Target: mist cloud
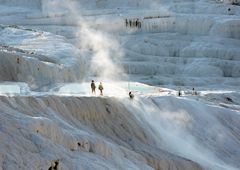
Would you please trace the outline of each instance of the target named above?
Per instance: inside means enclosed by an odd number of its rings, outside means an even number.
[[[88,56],[84,56],[88,64],[87,73],[89,73],[84,76],[95,76],[103,80],[120,80],[122,75],[126,76],[125,75],[123,69],[120,64],[116,64],[120,61],[123,56],[123,51],[117,39],[107,32],[97,28],[94,28],[96,20],[96,18],[87,19],[83,17],[82,11],[85,10],[78,1],[54,0],[51,1],[45,0],[43,6],[43,11],[47,13],[50,11],[57,12],[65,12],[68,19],[74,20],[77,27],[77,31],[75,33],[77,40],[75,44],[80,50],[88,50]],[[102,22],[109,22],[107,19],[106,20],[102,20]]]

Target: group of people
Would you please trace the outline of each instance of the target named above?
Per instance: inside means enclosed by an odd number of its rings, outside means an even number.
[[[91,82],[91,84],[92,94],[96,94],[96,85],[93,79]],[[103,94],[103,88],[104,90],[103,85],[101,81],[98,87],[98,88],[100,92],[101,97]],[[134,97],[133,93],[130,91],[129,94],[130,99],[133,99]]]
[[[194,89],[196,88],[192,88],[192,90],[191,94],[194,95],[198,95],[198,92]],[[180,88],[179,89],[177,94],[179,97],[182,96],[182,92]]]
[[[142,18],[145,19],[149,19],[160,18],[164,18],[169,16],[149,16],[147,17]]]
[[[142,24],[138,18],[136,19],[125,19],[125,21],[126,27],[130,27],[141,28]]]
[[[94,80],[92,80],[91,84],[92,94],[96,94],[96,90],[95,92],[96,89],[96,86]],[[99,91],[100,91],[100,95],[103,95],[103,88],[104,90],[102,83],[101,81],[98,87]]]
[[[96,94],[96,85],[93,79],[91,82],[91,84],[92,94]],[[98,88],[100,92],[100,95],[103,96],[103,88],[104,90],[102,82],[100,82]],[[192,95],[198,95],[197,90],[196,92],[194,87],[192,90]],[[134,94],[130,91],[129,94],[129,98],[132,99],[134,98]],[[180,88],[179,89],[177,94],[179,97],[182,96],[182,92]]]

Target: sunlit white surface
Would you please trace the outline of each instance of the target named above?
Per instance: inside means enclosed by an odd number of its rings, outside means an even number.
[[[61,169],[169,169],[200,170],[196,163],[205,169],[224,170],[240,169],[239,139],[240,129],[239,125],[240,99],[240,66],[239,50],[240,42],[240,6],[208,0],[191,1],[129,0],[108,0],[104,1],[86,0],[74,0],[70,1],[58,0],[0,0],[0,25],[0,37],[1,51],[0,76],[3,80],[14,81],[0,84],[0,169],[48,169],[53,160],[60,159]],[[90,82],[78,83],[90,77],[99,76],[96,82],[97,87],[102,80],[104,88],[103,96],[98,95],[100,90],[96,89],[96,95],[91,93]],[[125,18],[130,19],[139,18],[142,23],[142,29],[125,27]],[[134,92],[135,100],[129,100],[128,91]],[[197,95],[192,95],[192,87],[197,91]],[[177,96],[179,88],[182,92],[182,97]],[[28,83],[28,85],[20,85],[19,81]],[[104,81],[108,78],[113,81]]]
[[[128,92],[130,91],[136,94],[141,95],[141,94],[145,95],[149,94],[153,94],[157,92],[157,87],[150,86],[145,84],[134,82],[102,82],[104,88],[103,92],[103,96],[110,97],[115,97],[119,98],[128,96]],[[92,94],[90,83],[77,83],[67,84],[57,85],[57,88],[54,88],[49,91],[52,92],[57,95],[67,95],[72,96],[70,95],[89,96],[100,96],[100,92],[97,86],[101,83],[99,82],[95,82],[96,88],[96,93]]]

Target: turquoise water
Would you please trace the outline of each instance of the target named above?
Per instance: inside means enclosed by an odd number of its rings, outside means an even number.
[[[133,83],[129,83],[123,82],[125,83],[110,84],[112,83],[104,83],[104,92],[108,93],[106,94],[111,94],[120,92],[122,90],[137,92],[142,93],[152,93],[156,91],[155,87],[150,86],[138,83],[132,82]],[[82,93],[91,94],[91,91],[89,83],[84,83],[82,84],[67,84],[60,88],[58,92],[63,93],[77,93],[81,94]],[[96,84],[98,84],[97,82]]]
[[[145,93],[151,93],[155,91],[155,88],[150,86],[138,84],[133,83],[132,85],[131,82],[129,86],[129,84],[125,85],[125,87],[123,88],[130,90],[128,91],[133,91]]]
[[[9,93],[20,94],[20,87],[17,85],[0,85],[0,93]]]

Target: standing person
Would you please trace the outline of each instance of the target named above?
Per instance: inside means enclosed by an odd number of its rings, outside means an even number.
[[[103,95],[103,88],[104,90],[102,83],[101,81],[98,87],[98,88],[100,91],[100,95]]]
[[[180,88],[179,87],[178,94],[179,97],[182,96],[182,93]]]
[[[138,23],[139,25],[139,19],[137,19],[136,21],[136,25],[137,29],[139,27]]]
[[[92,94],[96,94],[95,90],[96,88],[96,86],[94,80],[92,80],[91,84]]]
[[[182,95],[180,89],[178,92],[178,96],[180,97]]]
[[[195,95],[195,89],[193,87],[192,91],[192,95]]]
[[[125,19],[126,27],[128,27],[128,19]]]
[[[132,25],[132,21],[130,19],[129,24],[131,28]]]
[[[192,91],[192,95],[198,95],[198,93],[193,87]]]

